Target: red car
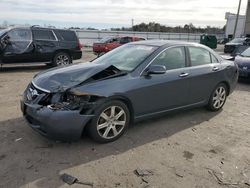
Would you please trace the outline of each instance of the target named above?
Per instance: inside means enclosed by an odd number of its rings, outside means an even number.
[[[96,55],[100,56],[124,44],[131,42],[145,40],[144,38],[136,37],[124,36],[126,37],[108,37],[104,38],[97,42],[93,44],[93,51]]]

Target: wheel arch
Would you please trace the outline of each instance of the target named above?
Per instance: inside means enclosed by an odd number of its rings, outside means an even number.
[[[107,98],[108,101],[113,100],[118,100],[124,103],[128,108],[130,115],[130,123],[133,123],[134,121],[134,110],[131,100],[125,96],[120,95],[117,95]]]
[[[226,87],[227,91],[227,97],[230,93],[230,88],[231,90],[230,85],[227,81],[223,81],[218,84],[225,84],[225,85],[227,88]]]
[[[123,102],[128,108],[130,117],[130,121],[129,124],[132,124],[134,121],[134,109],[132,103],[129,98],[126,97],[121,95],[113,95],[115,96],[108,97],[103,100],[98,106],[103,103],[110,101],[114,101],[117,100]],[[91,123],[91,119],[90,119],[83,128],[82,131],[82,135],[83,135],[88,132],[89,127]],[[101,98],[100,101],[102,100]]]
[[[66,49],[56,49],[58,50],[54,51],[52,59],[53,58],[57,55],[56,54],[63,52],[66,53],[72,58],[72,55],[70,50]]]

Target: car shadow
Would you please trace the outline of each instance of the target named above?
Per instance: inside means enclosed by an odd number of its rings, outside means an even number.
[[[246,79],[247,78],[239,78],[237,88],[236,86],[236,90],[241,91],[245,91],[250,92],[250,78]]]
[[[22,71],[29,72],[39,71],[42,70],[49,69],[50,67],[44,64],[4,64],[4,66],[3,64],[1,68],[0,66],[0,73],[18,72],[24,72]]]
[[[191,110],[176,113],[172,113],[164,116],[145,121],[142,121],[131,126],[125,134],[118,140],[112,143],[104,144],[99,144],[92,141],[85,135],[80,141],[73,143],[62,143],[49,140],[39,135],[31,129],[23,118],[19,118],[6,121],[0,122],[0,161],[1,165],[0,172],[0,187],[19,187],[42,178],[44,178],[36,183],[37,187],[45,185],[48,187],[52,183],[54,187],[58,187],[64,183],[59,178],[59,172],[66,169],[106,157],[112,155],[118,155],[134,148],[157,141],[164,138],[168,138],[175,134],[189,128],[194,135],[202,122],[208,121],[219,114],[221,112],[209,112],[202,108]],[[195,130],[191,128],[196,126]]]

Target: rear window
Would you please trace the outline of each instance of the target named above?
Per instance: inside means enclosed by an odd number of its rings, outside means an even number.
[[[34,39],[37,40],[56,40],[54,35],[52,31],[50,30],[33,30]]]
[[[62,30],[58,30],[56,31],[55,31],[57,36],[59,40],[70,41],[76,41],[78,40],[76,35],[74,31],[66,31]]]

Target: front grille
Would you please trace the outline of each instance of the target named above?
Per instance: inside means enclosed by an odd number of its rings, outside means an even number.
[[[44,99],[42,98],[48,97],[49,94],[45,92],[38,89],[31,83],[27,88],[24,94],[24,101],[30,103],[36,100],[37,99],[43,94],[43,97],[36,102],[38,102],[42,100]]]

